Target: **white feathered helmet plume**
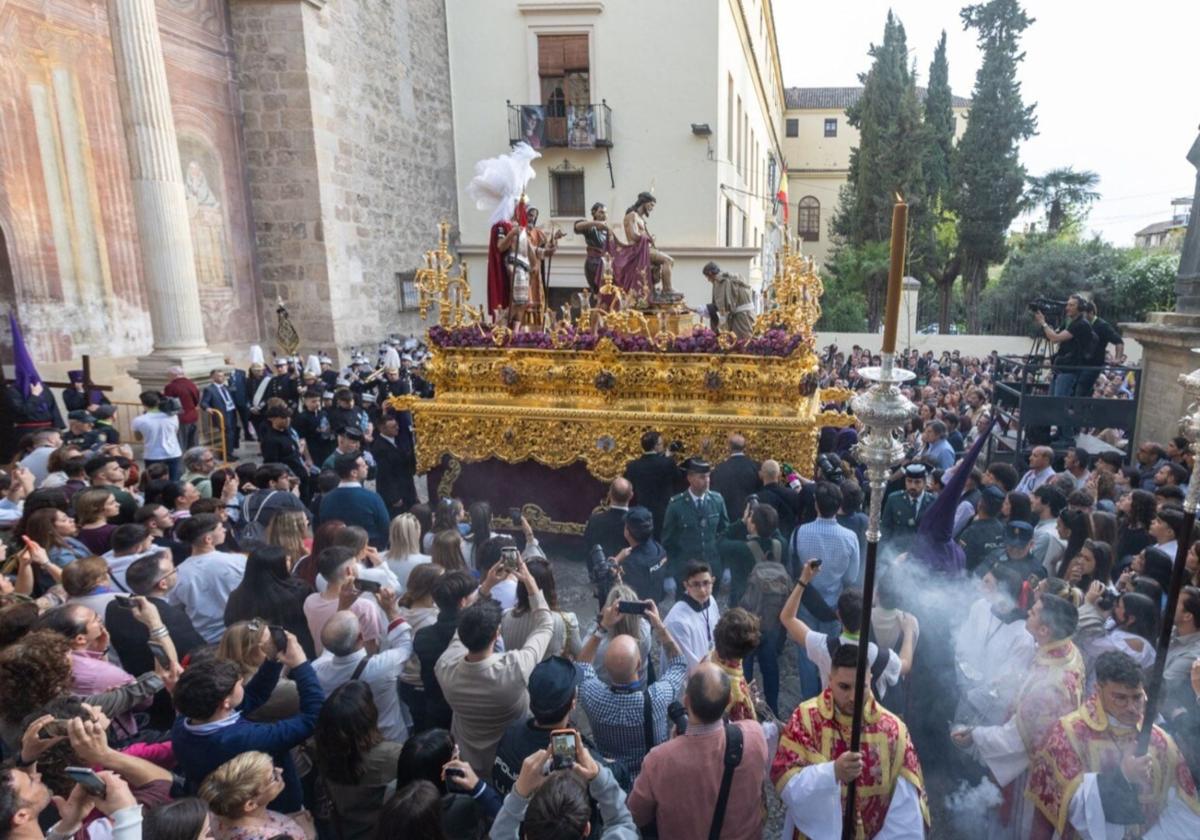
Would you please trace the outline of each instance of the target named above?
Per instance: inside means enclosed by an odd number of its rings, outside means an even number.
[[[475,165],[475,175],[465,189],[467,196],[472,199],[479,210],[491,210],[489,226],[511,219],[517,204],[529,181],[536,176],[531,164],[532,160],[540,158],[541,154],[530,147],[527,143],[518,142],[509,154],[479,161]]]

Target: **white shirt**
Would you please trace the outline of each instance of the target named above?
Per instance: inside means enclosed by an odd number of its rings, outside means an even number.
[[[1015,489],[1016,491],[1028,495],[1032,495],[1033,491],[1052,479],[1056,474],[1052,468],[1048,466],[1042,470],[1037,472],[1031,469],[1024,474]]]
[[[712,634],[720,618],[720,611],[715,598],[710,597],[704,610],[697,611],[686,601],[680,600],[673,605],[664,622],[666,628],[677,644],[687,661],[689,673],[701,662],[705,660],[714,646]]]
[[[358,678],[370,686],[378,713],[379,729],[388,741],[402,742],[408,737],[408,731],[397,690],[397,681],[404,665],[412,654],[412,627],[406,622],[399,618],[391,626],[387,634],[388,648],[371,657]],[[350,680],[359,664],[367,655],[365,648],[361,648],[346,656],[336,656],[327,650],[313,662],[313,669],[327,696],[335,689]]]
[[[178,566],[176,587],[167,595],[167,602],[182,607],[190,618],[195,628],[208,643],[218,643],[225,630],[224,616],[225,606],[231,593],[241,582],[245,572],[246,555],[214,551],[206,554],[192,556]]]
[[[431,556],[419,553],[411,554],[404,558],[395,560],[389,555],[385,555],[385,563],[395,577],[400,587],[397,591],[399,595],[403,595],[407,590],[407,581],[411,573],[417,566],[431,562]]]
[[[391,589],[399,595],[404,591],[395,576],[386,564],[375,567],[368,567],[361,563],[357,563],[356,577],[378,583],[382,586]],[[315,581],[315,587],[318,592],[324,592],[328,584],[323,575],[318,574]]]
[[[143,458],[149,460],[165,460],[182,457],[182,452],[178,438],[179,424],[178,415],[168,415],[158,411],[151,411],[133,418],[130,428],[144,440]]]
[[[48,446],[41,446],[33,450],[20,461],[20,465],[31,473],[35,480],[35,486],[40,486],[49,474],[48,459],[55,449]]]
[[[826,688],[832,663],[828,647],[828,634],[810,630],[806,637],[805,648],[806,655],[819,671],[822,691]],[[878,698],[881,702],[886,695],[887,687],[898,683],[901,676],[902,664],[898,655],[892,655],[890,650],[885,652],[889,659],[878,686]],[[868,670],[880,654],[878,646],[872,642],[868,642]],[[843,634],[840,638],[841,644],[858,644],[858,639]]]
[[[973,603],[955,638],[955,655],[963,676],[969,679],[971,686],[985,692],[997,712],[1009,709],[1020,687],[1024,672],[1032,662],[1036,651],[1036,643],[1021,619],[1005,623],[992,612],[992,605],[987,599],[981,598]]]
[[[0,526],[7,526],[12,525],[19,521],[23,513],[24,500],[14,502],[6,498],[0,498]]]
[[[164,549],[159,546],[153,546],[149,551],[119,556],[115,556],[112,549],[101,556],[108,565],[110,578],[124,591],[129,591],[126,579],[126,573],[130,565],[137,560],[150,554],[160,554]]]
[[[843,815],[842,788],[835,775],[833,762],[829,761],[804,767],[790,778],[781,795],[786,811],[783,838],[791,838],[796,829],[809,838],[836,838],[841,836]],[[919,797],[914,787],[904,777],[897,777],[885,819],[880,831],[874,835],[875,840],[924,840],[926,835]]]

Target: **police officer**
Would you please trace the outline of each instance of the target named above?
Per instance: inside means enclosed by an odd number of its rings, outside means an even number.
[[[995,485],[988,485],[981,490],[974,517],[964,528],[956,540],[964,550],[966,569],[982,575],[988,567],[987,561],[1004,546],[1004,524],[999,518],[1005,497],[1003,490]]]
[[[904,469],[905,488],[891,493],[885,501],[881,519],[881,535],[896,553],[908,551],[914,541],[921,518],[934,501],[934,495],[926,491],[927,468],[923,463],[908,464]]]
[[[706,562],[710,566],[714,579],[714,597],[722,581],[722,566],[717,544],[730,523],[723,496],[710,489],[711,466],[700,457],[692,457],[683,462],[688,484],[687,490],[672,497],[666,507],[661,541],[667,553],[669,573],[678,585],[676,598],[682,595],[682,573],[688,562],[693,560]]]
[[[63,443],[78,447],[84,450],[95,450],[103,440],[101,433],[94,431],[96,419],[91,413],[83,409],[68,412],[69,432],[63,436]]]

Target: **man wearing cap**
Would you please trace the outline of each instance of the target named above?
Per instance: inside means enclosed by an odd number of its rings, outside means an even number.
[[[94,450],[100,445],[101,441],[100,435],[94,431],[95,417],[87,409],[71,410],[68,414],[68,432],[64,439],[64,443],[75,446],[82,450]]]
[[[279,357],[274,360],[275,372],[267,383],[262,396],[262,401],[266,404],[272,397],[281,399],[290,407],[295,407],[299,401],[300,386],[297,379],[290,369],[288,358]]]
[[[646,507],[636,506],[628,510],[624,517],[623,528],[623,537],[627,545],[612,558],[620,568],[623,582],[634,589],[640,599],[652,599],[658,602],[664,598],[663,579],[666,573],[667,556],[665,550],[654,538],[654,524],[652,515]]]
[[[687,490],[672,497],[666,508],[662,531],[662,543],[668,555],[668,566],[678,585],[682,586],[682,570],[690,561],[701,561],[707,563],[714,577],[713,594],[717,595],[722,579],[722,566],[717,544],[730,524],[723,496],[710,489],[711,466],[698,456],[687,460],[684,465],[688,484]]]
[[[893,492],[887,498],[883,508],[881,520],[881,531],[883,539],[889,543],[889,547],[895,555],[908,550],[915,539],[920,520],[934,500],[934,496],[925,490],[927,469],[923,463],[908,464],[904,469],[905,489]]]
[[[178,400],[181,407],[178,417],[180,446],[185,450],[196,445],[197,433],[198,410],[200,395],[198,387],[186,376],[182,367],[174,366],[167,369],[171,378],[161,391],[163,395]]]
[[[120,443],[120,432],[112,423],[117,410],[116,406],[109,404],[104,404],[96,407],[92,413],[96,420],[94,430],[100,437],[101,445]]]
[[[337,431],[337,444],[334,450],[321,464],[321,470],[334,470],[334,462],[339,455],[358,454],[362,456],[371,472],[370,478],[374,477],[376,462],[374,456],[363,448],[364,440],[364,434],[358,426],[346,426]]]
[[[302,498],[308,498],[307,486],[309,472],[301,456],[298,435],[290,428],[292,412],[287,406],[276,405],[267,409],[266,418],[260,437],[261,454],[264,463],[277,463],[287,466],[300,481]]]
[[[351,388],[341,387],[334,392],[334,401],[335,405],[326,412],[332,429],[339,431],[348,427],[356,427],[370,440],[370,422],[365,411],[355,406],[355,392]]]
[[[313,464],[323,464],[336,446],[335,437],[326,412],[322,407],[322,393],[319,387],[309,389],[304,392],[300,408],[293,420],[292,425],[305,444],[309,458]]]
[[[1016,520],[1004,525],[1003,548],[994,553],[991,561],[1010,565],[1020,573],[1023,579],[1027,579],[1032,575],[1045,578],[1045,569],[1032,556],[1034,530],[1030,524],[1022,520]]]
[[[988,566],[984,561],[996,554],[1004,546],[1004,524],[998,519],[1005,497],[1004,491],[994,485],[988,485],[982,489],[974,516],[957,537],[957,541],[964,550],[966,570],[984,572]]]
[[[530,717],[510,725],[503,735],[497,748],[492,774],[492,784],[501,795],[507,794],[515,785],[523,763],[529,755],[549,747],[551,732],[558,729],[577,728],[570,719],[577,702],[577,688],[580,678],[574,663],[562,656],[551,656],[534,667],[528,681]],[[591,738],[580,733],[586,747],[603,763]],[[607,765],[627,779],[624,770],[618,763]]]
[[[239,443],[239,418],[235,400],[227,382],[226,371],[222,368],[215,368],[210,371],[210,383],[206,385],[202,394],[200,404],[205,410],[215,410],[221,413],[225,434],[226,460],[234,459]]]

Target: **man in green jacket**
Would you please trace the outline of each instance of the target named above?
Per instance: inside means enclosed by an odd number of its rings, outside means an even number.
[[[672,497],[667,506],[662,531],[662,543],[667,553],[669,571],[677,583],[676,598],[682,590],[681,572],[690,560],[703,561],[709,565],[714,577],[714,597],[721,586],[723,568],[717,544],[730,524],[723,496],[709,489],[711,466],[699,457],[692,457],[684,463],[688,484],[687,490]]]

